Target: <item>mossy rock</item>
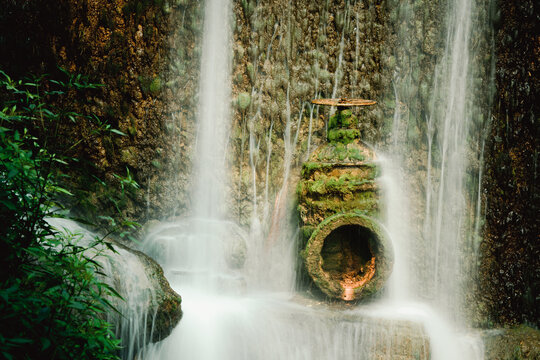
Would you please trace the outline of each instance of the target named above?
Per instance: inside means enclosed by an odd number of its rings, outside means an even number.
[[[298,206],[300,217],[304,223],[304,226],[316,226],[326,218],[338,213],[354,211],[370,216],[377,217],[379,213],[379,198],[377,192],[365,192],[360,195],[353,197],[350,199],[342,197],[335,197],[319,199],[306,199],[301,203]]]
[[[375,158],[374,152],[362,144],[358,137],[349,138],[349,135],[341,135],[337,134],[336,136],[344,136],[348,138],[346,143],[338,141],[332,142],[322,146],[314,152],[310,159],[311,162],[336,163],[355,163],[364,162],[371,163]],[[332,130],[340,133],[348,129]]]
[[[241,109],[239,110],[245,111],[250,104],[251,102],[251,97],[249,93],[243,92],[238,95],[237,101],[238,107]]]
[[[149,91],[152,95],[156,95],[160,93],[162,86],[161,79],[158,77],[154,77],[149,86]]]
[[[133,146],[129,146],[125,148],[120,150],[120,157],[121,161],[128,165],[132,167],[136,167],[138,164],[140,160],[138,153],[138,149]]]
[[[365,299],[381,290],[391,273],[393,264],[393,249],[387,235],[375,219],[356,212],[333,215],[320,223],[310,237],[302,254],[307,272],[320,290],[330,298],[349,301]]]

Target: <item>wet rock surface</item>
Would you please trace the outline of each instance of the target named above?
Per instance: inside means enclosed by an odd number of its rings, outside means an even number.
[[[143,253],[116,242],[115,245],[124,250],[133,256],[137,257],[142,266],[145,273],[149,280],[152,291],[152,301],[149,307],[146,311],[150,315],[146,320],[146,333],[153,335],[148,339],[153,342],[159,341],[167,337],[182,318],[181,298],[170,286],[168,281],[164,275],[163,270],[159,264],[147,255]],[[114,281],[120,282],[125,281],[121,274],[112,274]],[[124,287],[118,284],[116,289],[121,289]],[[120,294],[127,298],[130,294]],[[131,269],[131,271],[136,271],[136,269]]]
[[[535,359],[540,359],[540,332],[536,329],[523,325],[515,328],[488,330],[482,333],[486,359],[495,360]]]
[[[309,1],[287,2],[282,0],[258,4],[254,1],[234,1],[235,27],[234,32],[233,97],[249,93],[250,101],[246,108],[235,107],[233,113],[233,136],[231,156],[233,171],[231,187],[231,207],[239,222],[248,223],[254,211],[261,220],[265,215],[263,206],[254,209],[253,203],[272,205],[285,180],[293,184],[297,183],[300,166],[327,137],[326,126],[331,108],[310,104],[313,98],[352,97],[379,99],[384,83],[391,74],[383,71],[382,46],[387,33],[383,26],[386,14],[382,3],[332,1],[327,4]],[[358,110],[362,117],[355,130],[365,139],[376,141],[381,137],[382,109],[378,106],[372,111]],[[286,166],[291,166],[290,179],[283,179]],[[292,161],[287,165],[287,151],[292,152]]]
[[[418,321],[374,315],[378,311],[369,307],[360,312],[355,304],[350,302],[327,302],[297,295],[291,300],[301,306],[308,311],[292,314],[293,318],[300,323],[308,322],[306,316],[312,319],[322,317],[332,320],[326,324],[331,330],[333,322],[341,324],[341,328],[349,329],[359,336],[357,355],[361,359],[379,360],[388,359],[411,360],[426,360],[431,358],[430,340],[423,325]]]
[[[484,239],[480,249],[481,254],[479,295],[491,322],[501,324],[513,324],[525,322],[540,325],[540,243],[539,239],[540,181],[537,170],[538,166],[539,133],[538,118],[540,111],[540,74],[537,5],[532,1],[522,1],[518,3],[501,2],[494,21],[496,32],[495,43],[497,60],[495,77],[497,89],[494,102],[493,117],[486,161],[486,177],[483,185],[487,203]]]

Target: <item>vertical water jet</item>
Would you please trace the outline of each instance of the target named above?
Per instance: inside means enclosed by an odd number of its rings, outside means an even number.
[[[228,175],[226,171],[226,159],[230,122],[230,77],[231,61],[230,46],[231,38],[229,21],[230,17],[230,5],[228,1],[210,0],[206,2],[203,41],[202,46],[201,69],[198,112],[197,149],[194,161],[196,165],[193,179],[195,184],[192,201],[193,207],[193,212],[196,217],[222,218],[226,212],[225,205],[225,191]]]

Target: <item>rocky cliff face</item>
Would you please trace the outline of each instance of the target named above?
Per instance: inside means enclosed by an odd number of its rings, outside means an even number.
[[[84,98],[72,99],[81,113],[93,113],[116,129],[124,132],[126,136],[112,134],[98,138],[88,136],[97,125],[93,123],[65,124],[59,142],[65,137],[82,140],[76,155],[80,160],[71,185],[76,193],[77,202],[70,206],[88,217],[97,211],[115,214],[118,188],[103,187],[95,177],[105,181],[111,186],[119,182],[113,174],[126,176],[128,169],[141,186],[141,190],[129,192],[119,206],[128,218],[142,220],[172,214],[179,208],[185,208],[188,201],[185,190],[190,167],[190,141],[194,132],[194,117],[199,66],[199,53],[198,40],[201,30],[201,3],[184,1],[110,1],[90,0],[60,1],[49,4],[33,1],[21,2],[6,0],[6,10],[3,14],[0,44],[3,54],[9,54],[0,61],[3,68],[15,77],[25,75],[29,72],[58,74],[57,66],[61,66],[71,72],[87,75],[90,81],[105,85]],[[177,174],[173,179],[169,174]]]
[[[388,31],[384,26],[387,16],[383,2],[351,2],[275,1],[263,4],[251,0],[234,2],[235,23],[234,38],[233,92],[238,100],[247,99],[246,106],[238,102],[234,110],[234,129],[232,141],[231,164],[234,169],[233,173],[231,205],[238,220],[245,224],[252,215],[262,218],[266,216],[265,209],[283,206],[274,201],[286,182],[298,179],[299,167],[326,137],[326,124],[330,109],[310,104],[311,99],[329,97],[346,97],[381,98],[385,84],[390,82],[390,70],[385,70],[388,60],[382,56]],[[363,139],[374,143],[382,138],[385,104],[370,111],[361,111],[360,131]],[[286,174],[291,174],[292,179],[283,179]],[[254,203],[263,204],[255,209]],[[294,186],[287,188],[292,193]]]
[[[70,28],[73,44],[72,53],[60,58],[60,62],[70,70],[91,74],[92,78],[107,85],[84,106],[128,135],[123,137],[105,138],[99,143],[89,144],[84,158],[89,158],[103,176],[112,181],[111,173],[124,175],[129,168],[142,189],[131,194],[125,206],[125,215],[141,220],[173,214],[178,208],[185,208],[188,201],[185,190],[190,169],[190,140],[193,136],[199,61],[199,38],[202,24],[200,16],[201,6],[198,2],[138,1],[113,2],[99,1],[70,1],[70,10],[73,15]],[[84,188],[80,197],[87,200],[80,207],[103,208],[109,206],[107,191],[95,186],[88,193]]]
[[[540,325],[540,306],[539,302],[540,274],[539,207],[538,151],[540,138],[538,120],[540,112],[539,94],[540,84],[540,39],[537,27],[538,19],[538,6],[532,1],[523,1],[518,3],[500,2],[496,22],[496,91],[490,135],[486,159],[486,178],[483,186],[486,197],[486,222],[481,252],[480,280],[482,297],[493,322],[505,324],[525,321]]]

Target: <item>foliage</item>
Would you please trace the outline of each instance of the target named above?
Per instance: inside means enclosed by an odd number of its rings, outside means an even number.
[[[60,232],[47,223],[47,217],[58,216],[61,208],[57,200],[59,196],[68,196],[72,193],[60,185],[64,176],[60,171],[71,161],[70,155],[81,141],[75,141],[68,146],[54,139],[60,126],[87,120],[94,124],[92,137],[105,131],[122,134],[96,117],[82,115],[53,104],[60,104],[76,92],[97,87],[80,75],[73,76],[65,72],[65,81],[50,79],[46,76],[16,82],[0,70],[0,94],[2,101],[0,108],[0,211],[0,256],[4,269],[0,277],[0,355],[7,359],[116,359],[120,342],[115,339],[110,324],[104,320],[104,312],[114,310],[108,299],[120,296],[102,280],[101,266],[96,259],[104,248],[114,249],[100,237],[90,244],[82,244],[78,235]],[[121,184],[130,184],[132,180],[128,179]]]

